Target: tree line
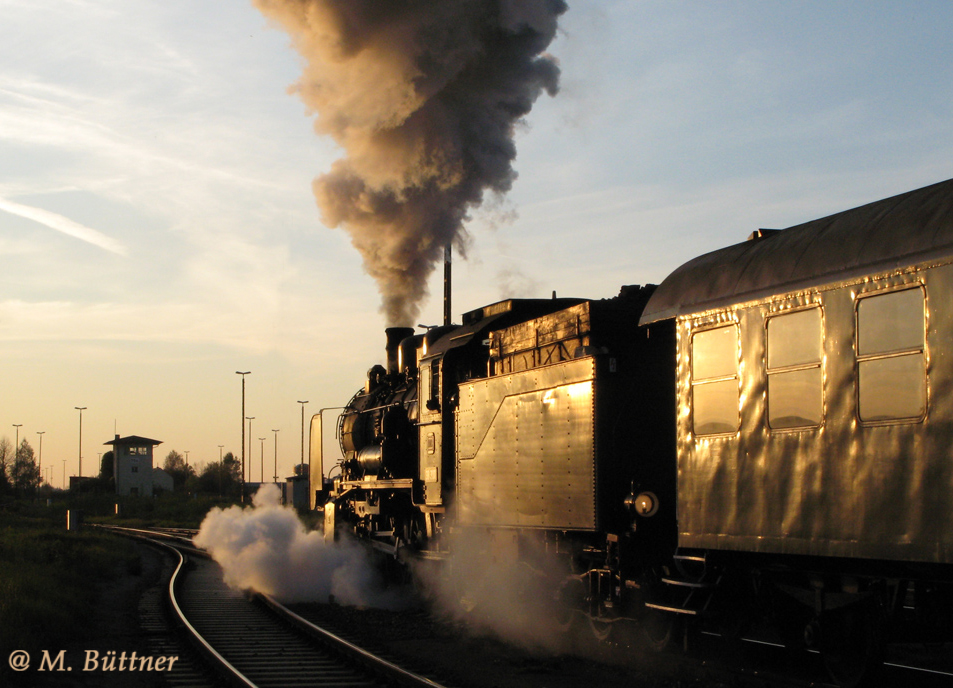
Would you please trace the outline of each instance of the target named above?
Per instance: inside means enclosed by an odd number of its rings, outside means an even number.
[[[22,496],[31,496],[36,494],[41,482],[40,471],[35,459],[34,450],[26,438],[22,440],[16,449],[7,437],[2,437],[0,441],[0,495],[16,494]]]
[[[162,469],[173,478],[173,491],[191,494],[206,494],[233,497],[239,495],[241,482],[241,461],[230,452],[224,455],[220,461],[207,463],[199,473],[189,464],[181,453],[173,450],[166,455]],[[43,482],[33,449],[28,440],[24,438],[15,450],[12,442],[4,436],[0,441],[0,496],[11,495],[23,497],[33,497],[37,495]],[[97,480],[84,484],[84,491],[115,492],[113,451],[103,453]]]
[[[220,461],[206,464],[200,473],[196,473],[194,467],[188,464],[181,453],[171,450],[166,456],[162,467],[173,479],[174,491],[182,491],[191,494],[211,494],[234,498],[240,496],[241,482],[241,461],[230,452],[226,453]]]

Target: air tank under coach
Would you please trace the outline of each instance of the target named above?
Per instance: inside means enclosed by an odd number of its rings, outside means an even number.
[[[769,625],[792,652],[817,649],[836,684],[857,685],[878,665],[887,643],[897,640],[953,641],[953,298],[953,180],[783,230],[757,230],[749,240],[690,260],[655,287],[625,287],[615,299],[507,300],[465,313],[462,323],[414,334],[412,330],[388,331],[387,366],[374,366],[338,423],[345,458],[332,484],[315,481],[316,506],[325,510],[326,536],[345,528],[396,557],[446,557],[448,529],[495,533],[494,556],[520,557],[521,541],[543,542],[564,560],[564,573],[552,596],[602,637],[631,624],[657,649],[678,638],[684,647],[702,629],[726,636]]]

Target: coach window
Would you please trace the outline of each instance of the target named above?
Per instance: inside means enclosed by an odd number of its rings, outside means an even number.
[[[926,408],[925,333],[924,294],[921,289],[915,288],[866,297],[859,300],[857,309],[858,395],[859,414],[862,421],[870,422],[904,420],[917,420],[923,417]]]
[[[819,307],[771,317],[767,323],[768,424],[773,429],[786,429],[816,427],[821,423],[822,412],[821,337],[821,311]]]
[[[691,349],[693,430],[696,435],[707,435],[733,433],[737,431],[739,422],[738,341],[738,327],[732,326],[699,332],[692,337]]]

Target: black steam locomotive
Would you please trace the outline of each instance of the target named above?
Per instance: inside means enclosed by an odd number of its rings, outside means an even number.
[[[615,299],[508,300],[466,313],[460,326],[437,327],[419,335],[408,329],[387,330],[387,367],[375,366],[341,415],[339,429],[345,461],[327,490],[315,465],[315,506],[325,508],[327,534],[346,527],[394,556],[443,557],[448,529],[476,528],[499,535],[496,547],[517,556],[521,539],[535,539],[563,556],[574,593],[565,597],[602,637],[621,621],[639,620],[653,646],[664,646],[675,634],[709,626],[725,633],[750,620],[772,617],[788,646],[817,646],[836,680],[850,685],[877,661],[885,642],[900,635],[937,640],[953,638],[953,287],[953,180],[780,231],[758,230],[746,242],[701,256],[676,269],[660,286],[624,287]]]

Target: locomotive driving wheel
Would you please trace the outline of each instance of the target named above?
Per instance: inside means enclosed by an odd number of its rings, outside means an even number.
[[[589,616],[590,628],[595,638],[601,642],[606,642],[610,640],[614,626],[614,623],[604,614],[599,616]]]
[[[560,584],[554,595],[555,609],[555,622],[558,631],[568,633],[573,627],[581,612],[584,612],[586,603],[586,588],[582,579],[576,575],[570,575]]]
[[[616,621],[617,613],[611,602],[607,604],[605,600],[599,599],[592,599],[590,602],[590,610],[587,616],[589,621],[590,629],[594,637],[601,642],[606,642],[610,640]]]

